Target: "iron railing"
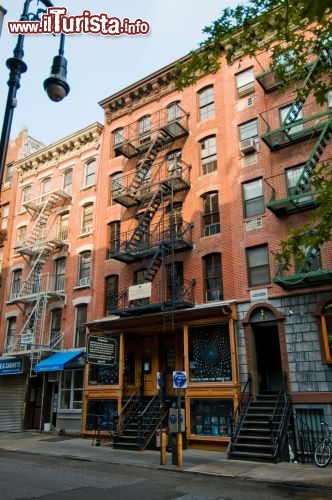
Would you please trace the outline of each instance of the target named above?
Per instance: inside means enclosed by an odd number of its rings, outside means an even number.
[[[232,419],[231,438],[230,445],[236,442],[242,426],[247,410],[253,398],[252,387],[252,377],[249,372],[248,377],[242,392],[241,392],[238,404],[234,412]]]
[[[287,441],[287,431],[291,409],[291,405],[290,398],[287,392],[287,374],[284,372],[282,381],[273,412],[270,419],[271,433],[274,461],[276,462],[283,457],[285,452],[284,448]]]

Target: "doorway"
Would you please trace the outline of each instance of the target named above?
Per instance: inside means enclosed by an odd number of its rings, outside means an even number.
[[[252,324],[253,334],[254,356],[256,367],[256,376],[258,392],[259,393],[263,391],[279,391],[282,381],[282,368],[280,347],[279,338],[278,326],[276,322],[265,322],[263,323],[256,323]]]

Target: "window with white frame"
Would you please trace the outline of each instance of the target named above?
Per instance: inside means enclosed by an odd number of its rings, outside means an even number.
[[[5,345],[5,349],[7,350],[12,346],[14,345],[14,340],[16,332],[16,317],[10,317],[8,318],[7,319],[6,340]]]
[[[5,186],[9,186],[11,185],[13,181],[14,171],[15,169],[14,164],[8,164],[6,169],[5,182]]]
[[[95,159],[91,159],[86,163],[85,168],[85,187],[93,186],[95,183],[96,165],[96,161]]]
[[[207,194],[203,196],[203,236],[209,236],[220,232],[220,214],[219,207],[218,192],[213,192]]]
[[[300,109],[298,113],[295,121],[293,126],[287,129],[287,133],[289,134],[293,134],[302,130],[303,130],[303,123],[299,123],[297,124],[298,121],[302,120],[303,116],[302,109]],[[292,105],[286,105],[288,106],[283,107],[279,110],[280,112],[280,120],[281,126],[283,125],[286,118]]]
[[[113,131],[113,145],[115,146],[124,142],[124,128],[122,127],[120,127]]]
[[[109,238],[109,251],[111,252],[118,251],[120,248],[120,244],[121,238],[120,240],[121,225],[120,221],[114,221],[108,224]]]
[[[47,199],[47,195],[50,193],[51,189],[51,178],[49,177],[50,178],[46,178],[41,181],[41,186],[40,191],[41,197],[41,201],[45,201]]]
[[[87,304],[80,304],[76,306],[75,325],[75,347],[85,347],[86,343],[87,325],[86,327],[87,319],[87,311],[88,307]]]
[[[66,261],[66,257],[62,257],[55,260],[55,290],[58,291],[64,291],[65,289],[65,275]]]
[[[25,245],[27,233],[27,226],[22,226],[17,229],[16,242],[16,247],[21,247]]]
[[[206,120],[211,117],[215,115],[214,98],[214,87],[211,85],[200,90],[198,94],[199,104],[199,120],[201,121]]]
[[[252,139],[256,141],[257,140],[258,142],[258,124],[257,119],[256,119],[245,123],[239,126],[239,135],[240,141],[243,141],[247,139]]]
[[[63,188],[65,192],[70,193],[72,192],[72,182],[73,170],[71,169],[67,169],[63,174]]]
[[[144,116],[138,120],[138,132],[140,136],[140,144],[142,144],[149,141],[150,140],[151,124],[151,117],[150,115],[146,115]]]
[[[216,136],[210,136],[200,141],[201,156],[201,160],[202,174],[205,175],[214,171],[217,169],[217,159],[216,140]]]
[[[3,230],[7,229],[8,225],[9,209],[9,203],[7,203],[1,206],[1,229]]]
[[[265,209],[264,199],[263,194],[263,183],[262,178],[247,182],[242,185],[243,199],[244,213],[244,217],[252,217],[264,213]]]
[[[290,168],[285,171],[286,176],[287,192],[289,196],[297,193],[296,192],[297,185],[303,171],[304,165],[305,164],[298,166]],[[310,182],[307,182],[305,186],[301,187],[301,193],[311,191],[312,187]],[[307,201],[309,197],[305,197]]]
[[[82,221],[81,234],[91,234],[93,231],[93,203],[88,203],[82,207]]]
[[[243,97],[252,93],[255,91],[255,80],[254,75],[253,68],[249,68],[235,75],[237,92],[239,98]]]
[[[167,106],[167,121],[168,123],[173,121],[176,120],[181,117],[181,110],[179,102],[177,101],[178,102],[171,103],[171,104]]]
[[[69,212],[64,212],[58,215],[58,238],[63,241],[64,241],[68,240],[69,234]]]
[[[31,199],[31,185],[28,186],[24,187],[22,190],[21,198],[21,202],[20,211],[23,212],[27,210],[25,206],[23,205]]]
[[[64,370],[61,375],[60,390],[59,406],[59,410],[82,410],[83,390],[84,369],[75,369],[73,370]]]
[[[268,245],[262,245],[257,247],[247,248],[246,251],[247,262],[248,282],[249,286],[255,286],[262,285],[270,283],[270,274],[268,252]]]
[[[78,282],[78,286],[89,286],[90,281],[91,261],[91,250],[86,250],[88,251],[84,251],[79,254],[79,263]]]

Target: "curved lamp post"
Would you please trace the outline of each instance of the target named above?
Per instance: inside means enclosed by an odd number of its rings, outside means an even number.
[[[24,35],[19,34],[13,53],[13,56],[6,61],[6,65],[10,71],[8,83],[8,92],[0,143],[0,190],[1,190],[7,153],[14,110],[17,104],[16,95],[17,91],[20,87],[20,82],[21,74],[27,71],[27,66],[23,59],[24,53],[23,49],[24,41]],[[44,82],[44,87],[50,99],[57,102],[63,99],[69,92],[70,88],[66,80],[67,68],[67,61],[63,55],[64,51],[64,35],[61,33],[60,42],[59,54],[54,57],[50,75]],[[46,11],[38,8],[36,13],[29,13],[29,7],[32,0],[25,0],[23,10],[20,21],[34,20],[32,21],[40,20],[39,14]],[[38,0],[47,8],[53,6],[53,3],[49,0]]]

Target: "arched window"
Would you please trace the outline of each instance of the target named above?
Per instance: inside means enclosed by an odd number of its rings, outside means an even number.
[[[88,203],[82,207],[82,223],[81,234],[91,234],[93,231],[93,203]]]
[[[79,255],[79,260],[78,281],[78,286],[89,286],[90,282],[91,266],[91,250],[87,250],[82,252]]]
[[[207,137],[200,141],[201,157],[201,162],[202,174],[205,175],[216,170],[217,168],[217,155],[216,140],[216,136]]]
[[[200,90],[198,94],[199,102],[199,120],[202,121],[214,116],[215,111],[214,106],[214,89],[212,85]]]
[[[205,292],[205,296],[206,302],[214,301],[223,300],[222,270],[221,257],[221,253],[214,253],[207,255],[203,258],[204,266],[204,274]]]
[[[73,170],[71,169],[67,169],[63,174],[63,188],[67,193],[71,193],[72,191],[72,178]]]
[[[213,192],[207,194],[203,196],[203,236],[209,236],[220,232],[220,217],[218,196],[218,192]]]

